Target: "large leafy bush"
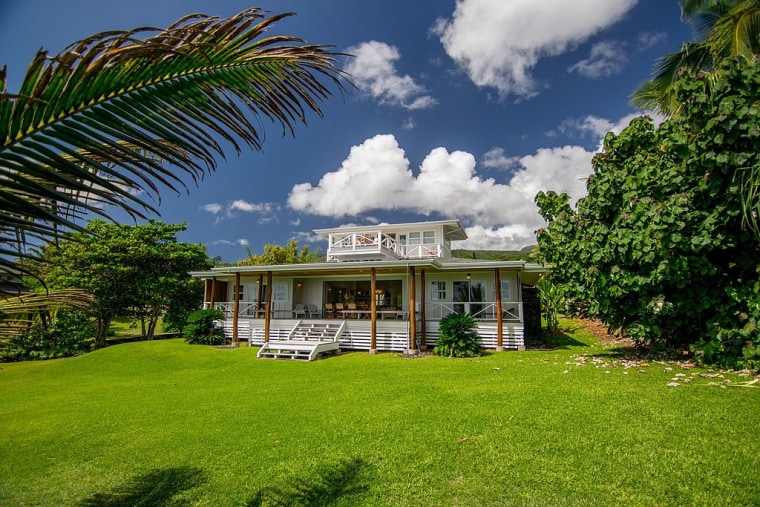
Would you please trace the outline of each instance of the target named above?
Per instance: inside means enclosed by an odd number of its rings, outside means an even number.
[[[452,357],[475,357],[481,355],[481,348],[479,338],[477,332],[477,321],[470,313],[454,313],[442,318],[439,324],[439,337],[433,352],[437,355]]]
[[[215,321],[224,319],[224,313],[216,309],[204,309],[191,313],[184,328],[183,333],[186,342],[190,344],[211,345],[218,345],[224,343],[225,339],[222,328],[216,327]]]
[[[692,349],[701,359],[730,366],[742,362],[751,365],[760,358],[758,346],[760,241],[756,232],[749,230],[743,222],[742,194],[753,195],[756,207],[758,187],[751,179],[760,175],[760,64],[731,61],[717,77],[682,76],[676,87],[685,113],[656,127],[650,118],[637,118],[618,135],[607,134],[602,152],[593,158],[593,173],[588,180],[588,196],[579,200],[574,210],[569,204],[567,194],[539,193],[535,199],[549,227],[537,234],[543,260],[553,265],[552,281],[562,284],[567,300],[585,303],[590,315],[630,335],[641,344]]]

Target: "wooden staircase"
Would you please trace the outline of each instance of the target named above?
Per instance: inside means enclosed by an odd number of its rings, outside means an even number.
[[[300,321],[299,320],[291,331],[286,339],[274,340],[264,343],[257,354],[257,358],[290,359],[295,359],[311,361],[321,356],[335,353],[340,349],[339,340],[345,326],[345,321],[325,322]]]

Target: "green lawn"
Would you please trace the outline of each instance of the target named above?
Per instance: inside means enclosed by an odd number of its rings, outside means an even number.
[[[177,339],[121,344],[79,357],[62,360],[0,365],[0,504],[5,505],[448,505],[757,505],[760,497],[757,469],[760,446],[760,388],[714,386],[730,379],[732,386],[753,379],[732,374],[710,379],[699,375],[714,373],[659,363],[628,367],[581,329],[564,339],[556,350],[492,353],[478,359],[404,358],[391,354],[350,353],[310,363],[255,359],[256,348],[224,349],[188,345]],[[675,378],[681,379],[677,388],[666,385]]]

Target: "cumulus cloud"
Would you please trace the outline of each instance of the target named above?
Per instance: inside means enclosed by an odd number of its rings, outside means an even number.
[[[329,217],[354,217],[373,210],[400,210],[428,216],[432,214],[463,220],[471,237],[462,248],[519,248],[535,242],[534,230],[544,225],[533,199],[539,190],[566,192],[575,200],[585,194],[585,179],[591,172],[592,152],[578,146],[542,149],[531,155],[513,158],[515,168],[503,182],[477,174],[475,156],[463,151],[449,151],[442,147],[431,150],[414,174],[403,150],[392,135],[377,135],[352,148],[339,169],[325,174],[317,184],[303,183],[294,186],[288,198],[288,206],[298,211]],[[511,160],[502,150],[499,155]]]
[[[568,68],[568,72],[576,72],[586,77],[593,79],[597,79],[607,77],[621,72],[627,62],[627,56],[623,48],[622,44],[616,41],[602,41],[592,45],[589,57],[574,64]]]
[[[508,169],[514,166],[514,164],[520,159],[517,157],[507,157],[503,148],[495,147],[485,153],[481,161],[482,165],[487,168],[502,169]]]
[[[208,212],[216,215],[217,214],[221,212],[223,208],[221,204],[217,203],[210,203],[204,205],[200,207],[200,210]]]
[[[219,203],[211,203],[200,206],[199,210],[211,213],[216,216],[216,223],[238,216],[238,212],[252,213],[259,215],[258,223],[264,223],[270,222],[276,219],[275,213],[279,210],[279,204],[267,202],[257,203],[251,203],[241,199],[230,201],[226,206]]]
[[[398,48],[379,41],[368,41],[346,49],[346,52],[356,56],[346,64],[345,69],[359,89],[368,94],[383,105],[398,106],[410,110],[426,109],[434,106],[437,102],[433,97],[427,94],[425,87],[419,84],[409,75],[400,76],[395,67],[395,62],[401,58]]]
[[[635,5],[638,0],[578,0],[571,2],[564,0],[544,0],[539,2],[508,0],[459,0],[451,19],[439,19],[432,28],[433,33],[438,36],[447,53],[468,75],[477,86],[495,88],[502,98],[512,94],[526,99],[538,93],[539,85],[531,73],[541,58],[560,55],[620,20]]]

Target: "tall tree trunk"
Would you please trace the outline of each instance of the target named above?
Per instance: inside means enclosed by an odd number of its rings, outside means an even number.
[[[106,346],[106,340],[108,331],[112,317],[111,315],[106,316],[100,315],[97,321],[95,343],[95,348],[102,348]]]

